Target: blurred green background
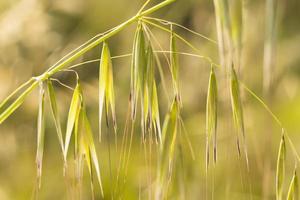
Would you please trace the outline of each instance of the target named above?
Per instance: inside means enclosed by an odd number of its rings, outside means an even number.
[[[138,0],[0,0],[0,96],[1,100],[30,77],[39,75],[63,56],[90,38],[119,24],[136,14],[143,2]],[[214,199],[275,199],[275,177],[277,153],[281,133],[281,129],[259,103],[242,89],[247,142],[250,164],[249,172],[246,171],[244,160],[238,160],[227,86],[220,83],[219,88],[220,103],[218,137],[218,161],[214,174]],[[180,56],[180,84],[183,102],[182,114],[195,155],[194,161],[187,145],[183,145],[181,167],[179,173],[180,180],[174,180],[174,186],[169,199],[205,199],[206,193],[212,194],[212,186],[206,189],[205,168],[205,112],[207,88],[210,66],[205,60],[187,56]],[[288,132],[299,153],[300,150],[300,0],[295,0],[279,1],[275,65],[272,70],[272,87],[265,101],[279,118]],[[36,180],[35,152],[36,150],[37,92],[35,91],[15,113],[0,126],[0,200],[30,199],[34,195]],[[262,71],[265,22],[265,0],[244,0],[243,60],[240,75],[244,83],[255,91],[258,96],[263,96],[262,89],[263,75]],[[68,184],[63,176],[63,163],[57,138],[52,120],[52,116],[48,113],[43,168],[42,186],[39,192],[39,199],[72,199]],[[176,22],[216,40],[216,27],[213,0],[179,0],[152,15]],[[156,175],[150,173],[140,146],[140,134],[136,131],[127,180],[123,185],[121,199],[148,199],[149,187],[146,177]],[[120,142],[124,125],[127,108],[130,82],[130,57],[113,60],[117,113]],[[98,62],[77,68],[82,81],[90,119],[97,139]],[[119,154],[114,149],[114,143],[105,141],[97,145],[106,199],[110,199],[115,182]],[[134,24],[109,40],[112,56],[130,53],[136,24]],[[204,56],[208,56],[218,63],[218,50],[215,44],[178,28],[174,30],[199,48]],[[72,91],[55,84],[59,101],[59,108],[64,129]],[[288,145],[287,170],[285,193],[295,165],[295,160]],[[168,50],[168,34],[152,27],[151,29],[165,50]],[[54,77],[73,87],[75,82],[73,73],[59,73]],[[161,115],[162,120],[168,108],[166,96],[159,84]],[[77,61],[100,58],[99,45]],[[91,199],[87,175],[84,179],[83,199]],[[195,53],[183,43],[178,42],[179,51]],[[167,85],[171,88],[170,75],[164,62]],[[109,145],[111,149],[111,168],[108,159],[108,149]],[[99,190],[95,181],[96,197],[100,199]],[[223,75],[217,72],[221,80]],[[46,109],[50,113],[48,103]],[[159,3],[153,0],[151,4]]]

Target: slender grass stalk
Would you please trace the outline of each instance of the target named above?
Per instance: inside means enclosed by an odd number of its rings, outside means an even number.
[[[0,105],[0,109],[14,96],[21,90],[28,85],[34,81],[34,78],[32,78],[30,79],[24,83],[20,86],[7,97],[2,101]]]
[[[4,110],[0,115],[0,124],[2,124],[14,111],[22,105],[26,98],[38,85],[38,81],[34,81],[17,99],[11,104],[10,103],[9,107]],[[15,93],[14,91],[13,93]],[[12,96],[11,94],[10,96]]]

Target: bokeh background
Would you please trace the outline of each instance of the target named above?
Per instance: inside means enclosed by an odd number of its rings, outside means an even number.
[[[171,191],[170,199],[205,199],[206,193],[214,195],[213,199],[275,199],[275,177],[277,153],[281,134],[281,129],[257,100],[242,90],[245,123],[250,165],[248,173],[243,160],[238,158],[227,87],[221,80],[219,86],[220,108],[218,115],[219,124],[218,133],[218,162],[214,171],[214,189],[210,186],[206,189],[205,166],[205,112],[207,88],[210,66],[206,60],[188,56],[180,56],[180,84],[183,103],[182,115],[195,155],[194,161],[186,144],[183,145],[179,175],[182,179],[174,180],[178,186]],[[121,23],[135,14],[144,2],[139,0],[0,0],[0,96],[1,100],[30,77],[39,75],[67,53],[98,33],[103,32]],[[278,2],[277,32],[275,64],[272,69],[272,84],[268,94],[264,96],[262,86],[263,80],[263,51],[265,32],[265,0],[244,0],[243,64],[239,72],[242,81],[259,96],[263,96],[265,101],[282,122],[300,154],[300,0],[286,0]],[[35,91],[15,113],[0,126],[0,200],[30,199],[34,196],[36,185],[36,176],[35,155],[36,147],[37,91]],[[57,138],[51,116],[46,114],[47,123],[42,182],[42,186],[39,192],[39,199],[71,199],[68,183],[63,176],[63,163]],[[216,28],[213,1],[207,0],[179,0],[152,15],[176,22],[216,40]],[[147,199],[149,190],[147,179],[149,175],[149,166],[145,163],[144,154],[140,147],[140,135],[138,129],[135,135],[128,175],[120,199]],[[130,78],[130,57],[113,60],[117,109],[120,141],[122,137],[128,101]],[[90,118],[96,138],[97,128],[97,108],[98,62],[78,68],[83,86]],[[96,143],[104,183],[105,199],[110,199],[115,180],[115,173],[119,157],[118,152],[114,152],[114,142],[105,140],[101,143]],[[113,56],[130,53],[136,24],[132,25],[108,41]],[[216,45],[202,38],[176,27],[175,31],[199,48],[202,55],[207,56],[218,63],[218,50]],[[72,92],[57,83],[56,87],[60,113],[64,129]],[[289,146],[288,147],[285,193],[296,161]],[[168,50],[168,34],[152,27],[151,29],[164,49]],[[54,77],[71,86],[75,86],[74,73],[60,73]],[[159,84],[161,117],[163,119],[168,107],[167,97]],[[77,62],[99,58],[101,45],[80,58]],[[85,176],[84,183],[83,199],[90,199],[88,176]],[[196,53],[183,43],[178,42],[178,51]],[[167,87],[171,89],[170,76],[164,60]],[[108,147],[111,147],[111,166],[108,157]],[[217,71],[219,80],[223,79],[222,74]],[[96,187],[96,198],[100,198],[98,189]],[[150,4],[156,4],[159,0],[153,0]],[[46,113],[50,113],[48,103]]]

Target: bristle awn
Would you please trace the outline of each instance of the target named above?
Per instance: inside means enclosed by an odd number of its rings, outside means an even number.
[[[286,151],[286,147],[284,133],[283,131],[279,147],[277,162],[276,179],[276,200],[282,200],[283,191],[283,187],[285,172],[285,163]]]
[[[249,170],[249,165],[247,151],[245,134],[244,123],[243,114],[243,110],[241,101],[239,83],[234,67],[232,65],[231,69],[230,80],[230,90],[231,104],[233,116],[233,119],[235,127],[237,134],[237,142],[239,152],[241,144],[244,150],[244,151],[247,167]]]
[[[125,171],[122,169],[126,168],[124,166],[126,162],[126,152],[128,141],[128,135],[129,125],[131,117],[131,110],[130,105],[131,107],[131,103],[129,100],[128,104],[127,113],[126,115],[125,126],[123,130],[122,141],[120,150],[119,155],[120,155],[118,165],[117,176],[116,181],[116,185],[114,193],[118,196],[120,181],[119,176],[120,178],[121,172]]]
[[[180,128],[182,128],[184,137],[187,143],[188,147],[190,151],[191,157],[194,161],[195,159],[195,155],[192,145],[191,141],[188,136],[188,132],[185,125],[183,120],[181,116],[179,119],[180,123]]]
[[[130,132],[130,136],[128,150],[126,162],[124,163],[125,165],[125,178],[126,178],[128,170],[128,168],[130,160],[132,146],[133,140],[133,135],[135,127],[135,121],[131,121]]]
[[[217,131],[217,100],[218,102],[217,95],[217,85],[215,73],[213,67],[211,67],[210,77],[209,80],[207,97],[206,112],[206,170],[208,170],[210,150],[210,145],[212,141],[213,143],[213,151],[214,163],[216,163],[216,153],[217,145],[216,141]]]
[[[171,24],[170,46],[170,60],[171,70],[173,86],[174,92],[180,102],[179,88],[178,73],[178,57],[176,45],[176,37],[173,31],[173,27]]]
[[[176,143],[177,133],[178,129],[179,109],[179,103],[176,97],[175,97],[173,102],[170,108],[169,112],[166,116],[163,127],[162,132],[162,144],[160,147],[160,153],[158,169],[158,184],[156,190],[156,199],[163,199],[164,193],[163,195],[163,191],[167,191],[168,180],[170,179],[172,168],[172,164],[174,157],[174,151]]]
[[[80,112],[82,98],[81,93],[81,88],[80,83],[78,78],[76,86],[74,90],[70,106],[68,116],[65,142],[64,153],[64,160],[67,161],[67,157],[69,145],[70,144],[71,136],[73,132],[75,123],[78,119]],[[78,142],[75,142],[75,147],[77,143]]]
[[[48,78],[47,82],[48,94],[50,102],[51,112],[53,117],[56,130],[61,148],[63,154],[64,156],[64,145],[61,126],[58,110],[58,109],[55,92],[51,79],[50,81]]]
[[[294,173],[289,187],[289,188],[287,196],[287,200],[299,200],[299,190],[298,179],[296,169],[295,167]]]
[[[38,188],[40,188],[41,184],[42,169],[43,155],[44,147],[45,127],[44,104],[45,98],[45,94],[43,82],[39,82],[39,88],[40,86],[39,95],[39,107],[37,125],[37,147],[36,158],[37,170],[37,174]]]

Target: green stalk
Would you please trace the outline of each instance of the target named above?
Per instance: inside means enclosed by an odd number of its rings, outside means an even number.
[[[72,55],[63,62],[54,67],[54,66],[50,67],[49,70],[48,70],[41,75],[35,78],[35,81],[19,96],[17,100],[12,103],[5,111],[0,114],[0,124],[16,110],[23,102],[26,97],[38,86],[38,82],[47,80],[50,77],[63,69],[69,64],[75,60],[107,39],[115,35],[129,25],[137,21],[142,17],[150,14],[174,2],[176,0],[166,0],[144,11],[139,13],[128,20],[119,25],[101,37],[94,41],[93,41]],[[1,106],[9,100],[5,99]],[[11,97],[12,95],[8,96]],[[15,92],[12,93],[15,94]]]

